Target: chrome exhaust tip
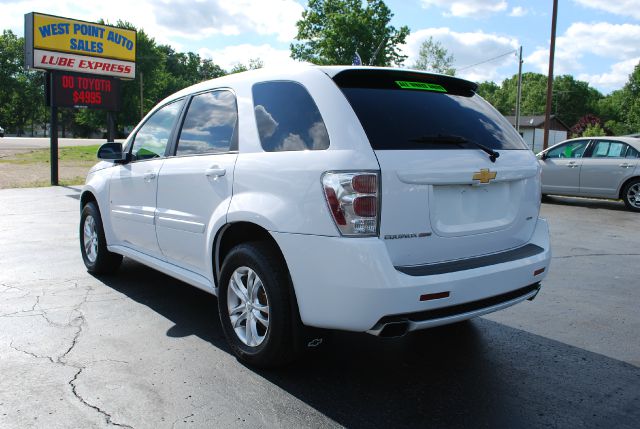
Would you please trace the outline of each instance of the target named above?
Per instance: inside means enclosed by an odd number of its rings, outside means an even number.
[[[409,323],[406,321],[399,321],[397,322],[391,322],[384,324],[377,334],[379,337],[390,338],[402,337],[408,332],[409,328]]]

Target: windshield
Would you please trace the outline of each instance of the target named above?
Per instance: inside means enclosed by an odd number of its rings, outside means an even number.
[[[373,148],[377,150],[462,149],[470,149],[474,146],[454,143],[468,142],[494,150],[522,150],[527,148],[521,137],[502,115],[489,104],[471,90],[464,91],[454,88],[448,89],[446,81],[438,85],[406,82],[392,77],[394,85],[389,85],[389,82],[369,87],[342,86],[338,79],[338,84],[353,108],[361,123]]]

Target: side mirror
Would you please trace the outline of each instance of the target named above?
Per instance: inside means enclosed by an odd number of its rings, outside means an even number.
[[[540,160],[544,160],[548,158],[547,153],[545,152],[538,154],[538,157]]]
[[[131,161],[131,155],[128,153],[123,153],[123,147],[121,143],[112,142],[108,142],[100,146],[97,153],[97,158],[103,160],[107,161],[111,161],[115,163],[127,163]]]

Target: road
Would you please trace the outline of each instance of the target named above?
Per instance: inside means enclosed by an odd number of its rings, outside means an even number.
[[[637,428],[640,417],[640,331],[638,266],[640,261],[639,214],[624,211],[620,203],[555,198],[541,209],[550,222],[554,255],[549,275],[537,299],[462,325],[429,330],[398,339],[380,339],[362,334],[336,333],[327,337],[327,343],[290,367],[272,371],[256,371],[239,364],[228,351],[219,324],[215,298],[127,259],[115,277],[93,277],[84,270],[77,240],[78,188],[2,189],[0,195],[0,428],[120,427],[151,428],[189,427],[294,428],[357,427],[536,428],[540,427]]]
[[[21,152],[24,152],[36,149],[43,149],[51,147],[49,138],[31,137],[5,137],[0,139],[0,158],[6,156]],[[87,139],[65,138],[59,138],[58,142],[59,147],[72,146],[81,146],[101,144],[107,141],[104,139]],[[115,140],[121,142],[122,140]]]

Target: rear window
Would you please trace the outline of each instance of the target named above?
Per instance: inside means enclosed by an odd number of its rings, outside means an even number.
[[[338,74],[334,79],[350,103],[361,123],[373,148],[379,150],[456,149],[475,149],[474,143],[496,150],[528,149],[520,136],[507,120],[488,103],[474,93],[475,85],[455,78],[389,71],[370,76],[367,70],[351,72],[345,77],[345,72]]]

